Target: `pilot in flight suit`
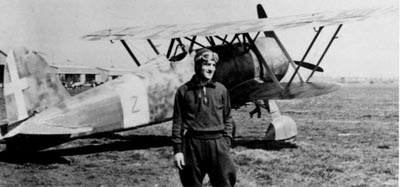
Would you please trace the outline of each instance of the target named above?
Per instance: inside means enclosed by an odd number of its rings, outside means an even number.
[[[202,181],[207,173],[213,186],[234,186],[236,179],[236,173],[234,165],[229,153],[233,127],[233,121],[230,112],[230,99],[226,88],[222,84],[212,80],[218,58],[217,54],[208,49],[204,48],[197,51],[195,58],[195,74],[190,81],[179,87],[175,96],[172,132],[172,137],[175,163],[179,169],[180,178],[183,186],[202,186]]]

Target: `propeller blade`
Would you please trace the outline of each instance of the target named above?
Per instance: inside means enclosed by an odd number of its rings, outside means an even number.
[[[310,70],[314,70],[315,67],[316,69],[316,71],[320,72],[324,72],[323,68],[320,67],[310,63],[304,62],[301,63],[300,61],[294,61],[295,63],[296,64],[300,66]]]

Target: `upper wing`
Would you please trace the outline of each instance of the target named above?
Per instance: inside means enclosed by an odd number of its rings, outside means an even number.
[[[177,38],[189,36],[210,36],[253,32],[270,31],[305,26],[324,26],[342,24],[340,23],[355,21],[361,21],[371,17],[375,17],[397,12],[399,7],[390,7],[363,9],[357,9],[319,13],[279,17],[273,17],[266,19],[249,20],[241,21],[236,21],[220,23],[207,23],[185,24],[146,26],[124,27],[106,29],[83,36],[82,38],[86,40],[115,40],[138,39],[162,39]]]

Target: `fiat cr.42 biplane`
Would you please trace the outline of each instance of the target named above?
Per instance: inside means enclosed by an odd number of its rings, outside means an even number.
[[[254,101],[256,107],[252,114],[259,113],[261,107],[267,109],[271,115],[273,121],[267,130],[265,138],[269,140],[283,140],[293,138],[297,133],[296,124],[291,118],[281,115],[274,100],[283,99],[298,99],[326,94],[338,89],[339,85],[332,83],[314,82],[310,81],[315,72],[322,72],[321,61],[336,37],[344,22],[359,21],[386,14],[396,12],[398,8],[378,8],[310,14],[272,18],[268,18],[261,5],[258,5],[257,10],[260,19],[219,23],[213,23],[178,25],[165,25],[113,28],[100,31],[83,36],[84,40],[103,40],[120,41],[134,61],[139,66],[136,71],[76,95],[72,96],[64,89],[57,76],[53,74],[46,62],[39,54],[24,48],[15,49],[8,54],[4,77],[5,82],[4,91],[7,115],[7,124],[2,125],[0,137],[9,150],[41,150],[74,139],[102,133],[117,132],[142,127],[167,121],[172,117],[174,96],[176,88],[189,80],[194,73],[193,52],[197,49],[206,47],[216,52],[220,56],[214,79],[224,84],[229,91],[232,107],[237,108]],[[319,28],[302,58],[298,62],[292,59],[274,31],[289,28],[307,26]],[[303,62],[324,27],[337,25],[337,28],[318,61],[313,63]],[[131,50],[126,40],[147,40],[157,57],[141,63]],[[157,39],[171,39],[169,47],[165,54],[161,54],[152,41]],[[288,82],[281,82],[291,66],[294,70]],[[300,68],[310,69],[310,75],[304,79],[299,72]]]

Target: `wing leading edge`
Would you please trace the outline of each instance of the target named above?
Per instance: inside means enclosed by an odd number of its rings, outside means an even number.
[[[82,39],[91,41],[98,40],[121,40],[154,39],[164,39],[177,38],[191,36],[210,36],[231,34],[240,33],[244,33],[279,30],[304,26],[312,26],[317,27],[322,26],[337,25],[345,22],[362,21],[366,19],[394,13],[398,11],[398,7],[391,6],[389,7],[384,7],[364,9],[355,9],[307,14],[279,17],[273,17],[266,19],[249,20],[218,23],[205,23],[185,24],[165,25],[145,26],[123,27],[106,29],[82,36]]]

